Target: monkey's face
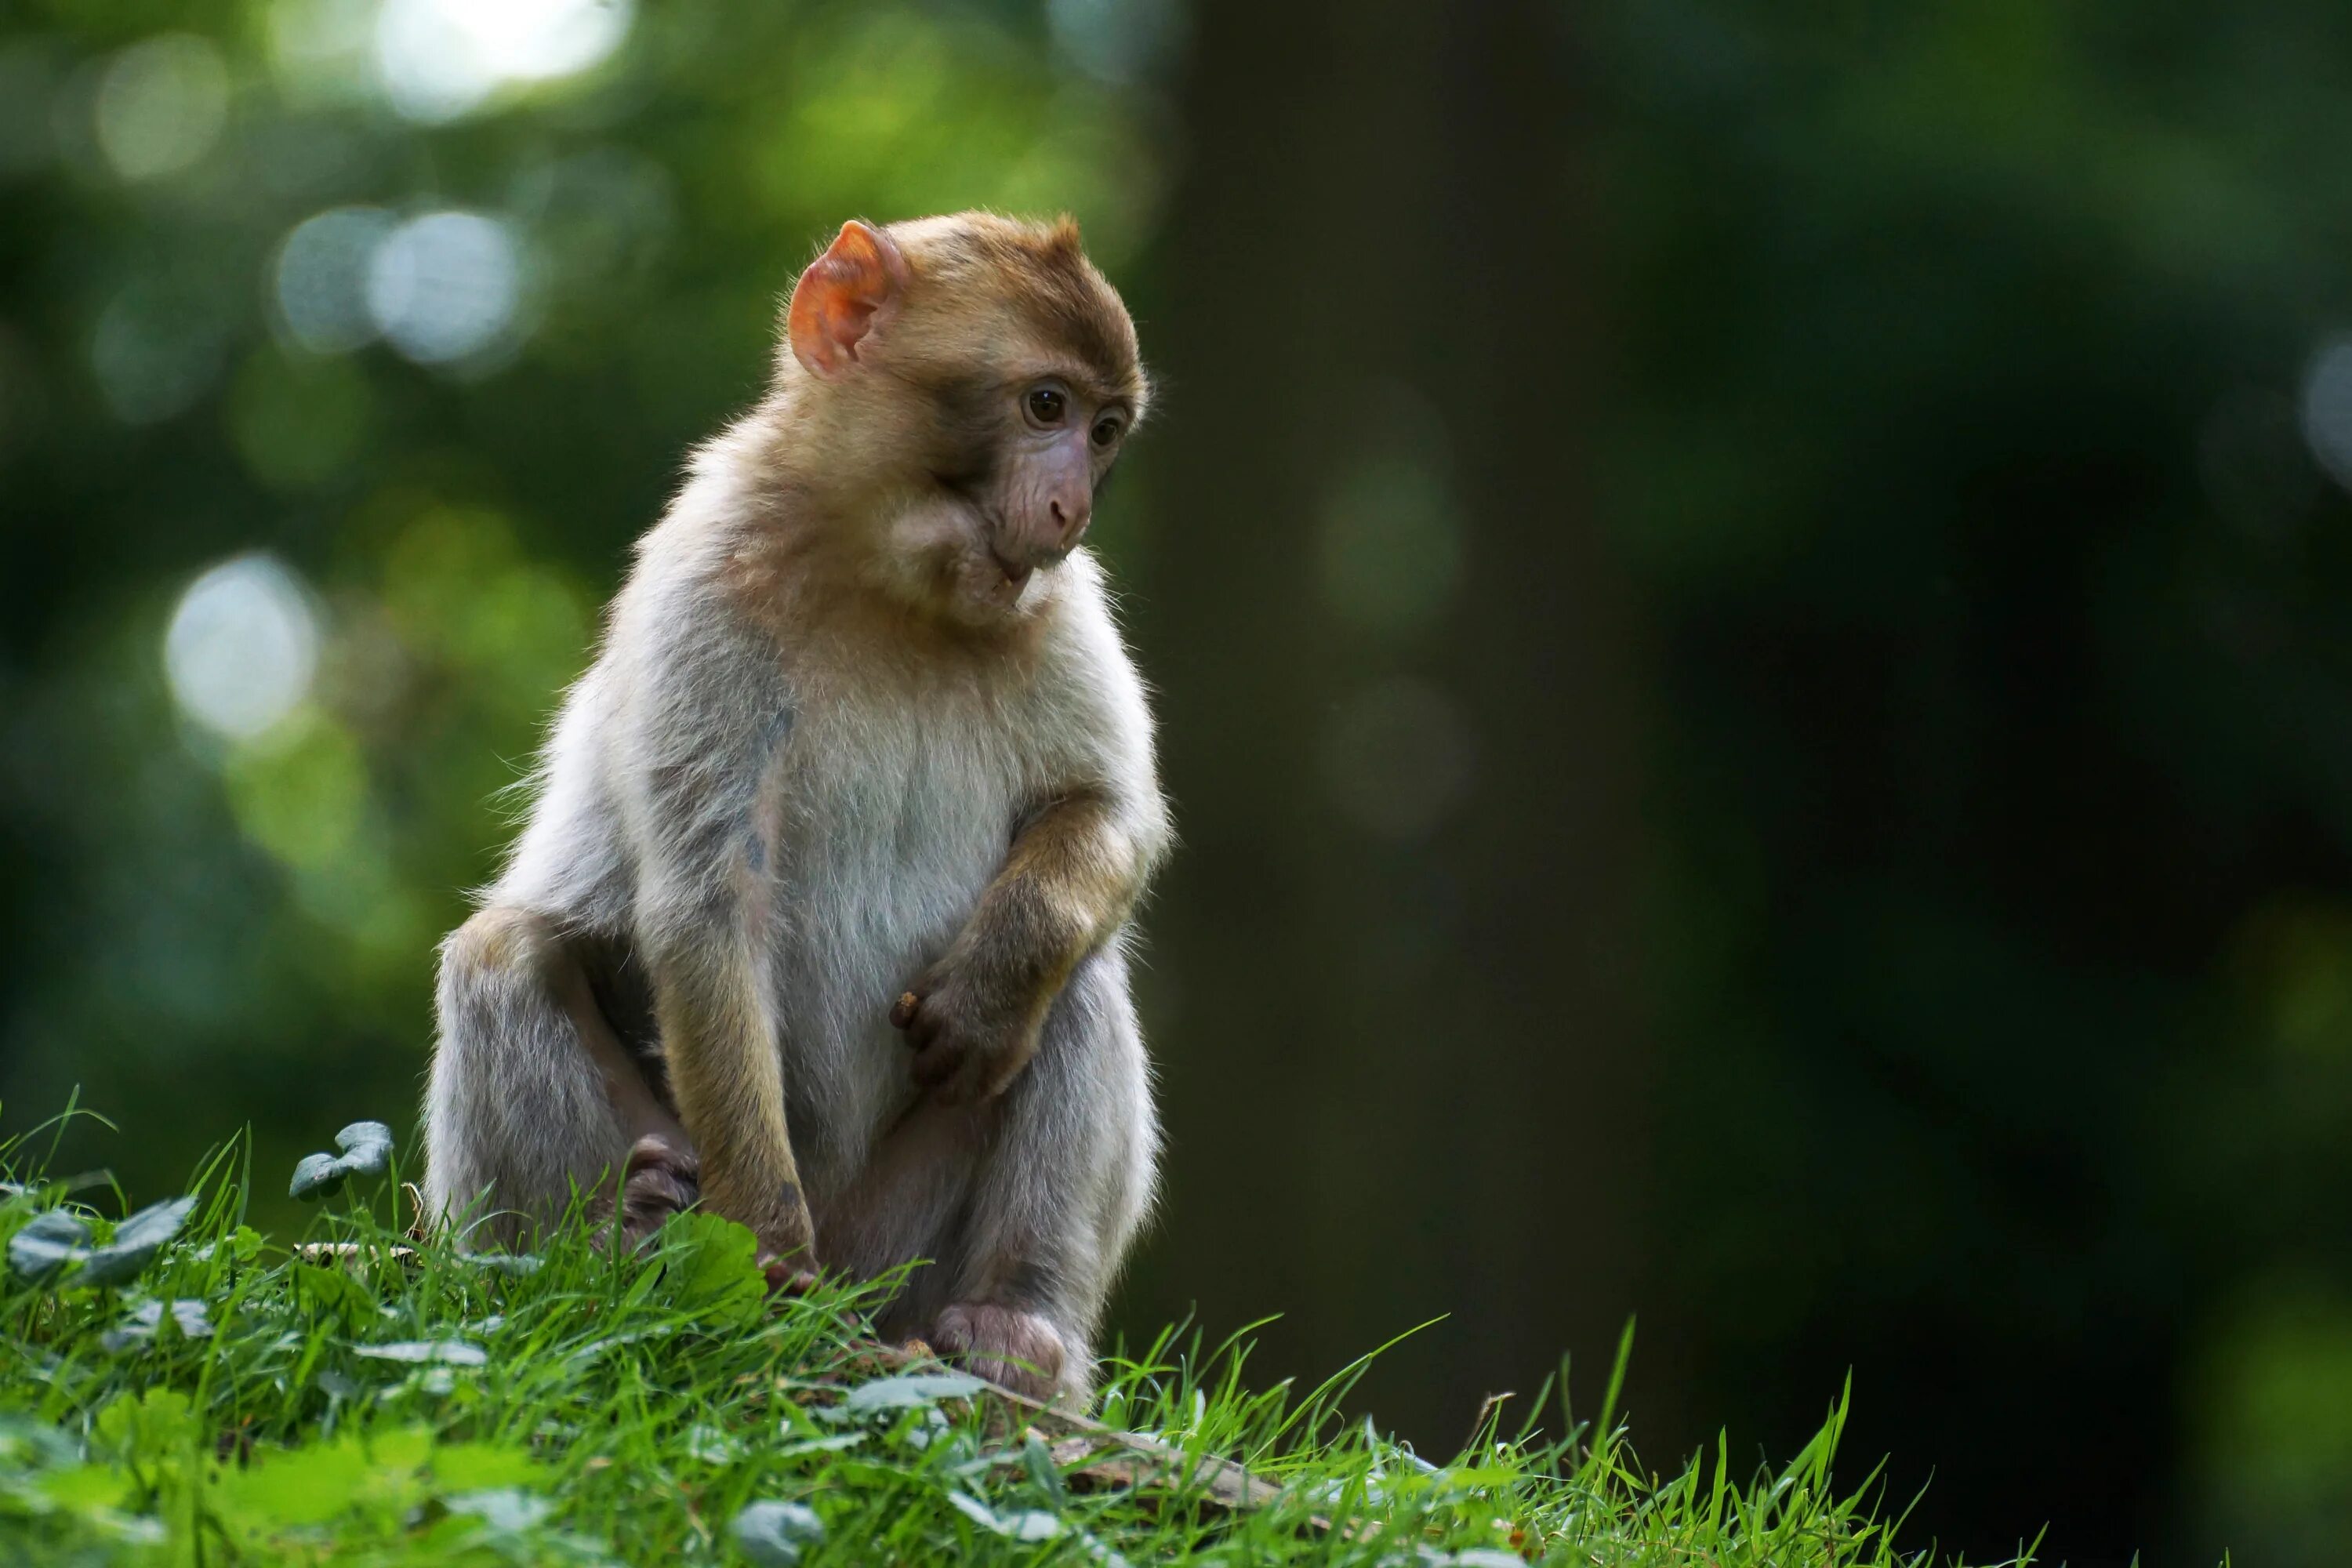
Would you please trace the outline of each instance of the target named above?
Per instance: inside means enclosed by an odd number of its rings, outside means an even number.
[[[918,536],[905,542],[942,553],[949,585],[968,609],[1013,611],[1022,607],[1034,578],[1056,567],[1082,540],[1093,518],[1095,495],[1116,460],[1135,416],[1130,400],[1066,359],[1032,353],[992,374],[934,384],[924,390],[933,410],[934,444],[921,474],[932,493],[908,510]]]
[[[980,621],[1026,613],[1090,525],[1096,497],[1149,397],[1131,321],[1117,295],[1078,250],[1074,227],[1042,229],[982,214],[874,228],[853,223],[798,283],[788,317],[793,361],[815,379],[883,503],[881,540],[892,576],[959,620]]]

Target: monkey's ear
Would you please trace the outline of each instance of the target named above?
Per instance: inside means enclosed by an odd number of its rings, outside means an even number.
[[[858,345],[896,310],[909,275],[903,254],[885,233],[859,220],[850,220],[823,255],[806,268],[796,283],[786,314],[787,335],[793,354],[813,374],[822,378],[835,375],[858,358]]]

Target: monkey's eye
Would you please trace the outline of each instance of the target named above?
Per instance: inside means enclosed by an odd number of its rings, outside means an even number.
[[[1049,385],[1040,385],[1030,390],[1024,400],[1024,410],[1031,422],[1042,426],[1059,426],[1066,416],[1067,397],[1059,388]]]
[[[1117,444],[1123,431],[1123,423],[1117,416],[1105,416],[1097,421],[1091,431],[1091,439],[1096,447],[1107,449]]]

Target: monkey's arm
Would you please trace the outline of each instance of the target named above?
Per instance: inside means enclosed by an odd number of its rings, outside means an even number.
[[[1073,789],[1032,814],[1016,836],[1008,857],[949,951],[898,1002],[891,1016],[916,1048],[916,1079],[950,1103],[992,1097],[1006,1087],[1034,1056],[1047,1012],[1078,963],[1114,933],[1131,911],[1166,843],[1165,816],[1148,783],[1139,793],[1097,784]]]
[[[691,602],[652,606],[667,628],[638,670],[636,717],[626,753],[637,786],[638,943],[649,974],[660,1039],[679,1116],[698,1153],[705,1205],[753,1229],[766,1250],[781,1258],[805,1252],[814,1238],[786,1121],[782,1060],[775,1026],[761,980],[770,910],[767,879],[773,850],[773,803],[766,795],[772,762],[793,722],[790,698],[772,650],[722,612]]]

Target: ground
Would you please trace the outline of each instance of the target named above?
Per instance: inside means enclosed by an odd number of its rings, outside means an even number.
[[[827,1284],[796,1299],[769,1297],[747,1232],[712,1215],[683,1215],[635,1256],[600,1247],[583,1218],[530,1257],[468,1256],[397,1233],[403,1199],[388,1142],[357,1128],[298,1176],[321,1205],[309,1235],[271,1238],[242,1223],[252,1173],[234,1141],[199,1170],[187,1194],[110,1223],[121,1195],[43,1180],[28,1140],[0,1146],[0,1226],[10,1265],[0,1289],[0,1559],[14,1563],[1102,1563],[1872,1565],[1941,1561],[1892,1542],[1870,1478],[1832,1479],[1843,1405],[1786,1468],[1735,1474],[1723,1449],[1655,1475],[1634,1460],[1609,1394],[1593,1421],[1576,1420],[1558,1391],[1494,1407],[1463,1454],[1419,1457],[1343,1414],[1358,1361],[1318,1388],[1251,1388],[1244,1346],[1173,1330],[1108,1363],[1094,1426],[1014,1404],[949,1367],[876,1345],[860,1312],[875,1289]]]

